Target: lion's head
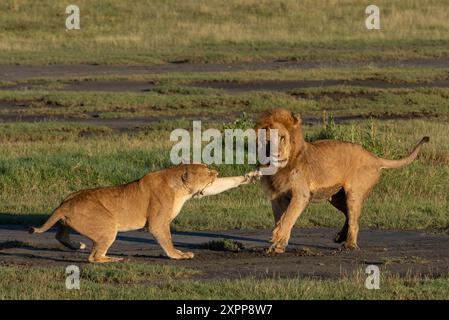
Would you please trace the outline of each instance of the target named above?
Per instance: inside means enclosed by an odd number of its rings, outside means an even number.
[[[266,143],[265,148],[267,157],[270,157],[270,163],[278,168],[283,168],[295,157],[300,153],[304,145],[301,129],[301,120],[299,115],[295,115],[289,110],[279,108],[267,111],[262,114],[256,123],[256,130],[265,129],[266,131]],[[270,150],[270,143],[272,138],[270,135],[270,129],[277,129],[277,151]]]
[[[218,175],[217,171],[209,169],[206,164],[180,164],[181,172],[181,179],[183,184],[189,192],[189,193],[194,195],[202,192],[205,188],[213,183],[216,179]]]

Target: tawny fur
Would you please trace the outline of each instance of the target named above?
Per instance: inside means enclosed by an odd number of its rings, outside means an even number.
[[[245,176],[221,178],[217,178],[218,173],[202,164],[181,165],[147,174],[139,180],[120,186],[83,190],[69,195],[53,213],[46,223],[40,228],[31,228],[30,233],[43,233],[59,222],[59,230],[56,235],[56,239],[68,248],[75,249],[85,249],[85,244],[72,242],[69,237],[70,227],[93,241],[92,252],[88,258],[89,262],[101,262],[118,261],[122,259],[106,256],[107,251],[114,241],[118,232],[141,229],[146,226],[170,258],[177,259],[188,259],[194,256],[192,252],[183,252],[174,248],[171,238],[170,227],[171,222],[177,216],[185,202],[193,197],[199,197],[217,194],[250,182],[258,177],[258,173],[250,173]]]
[[[423,144],[429,141],[429,137],[424,137],[407,157],[400,160],[388,160],[380,158],[356,144],[332,140],[322,140],[311,143],[305,141],[302,134],[300,117],[284,109],[274,109],[264,113],[257,122],[256,129],[278,129],[278,137],[279,151],[273,158],[280,160],[278,169],[274,175],[267,175],[262,178],[262,184],[265,191],[271,200],[275,224],[272,236],[269,252],[284,252],[289,239],[291,230],[301,213],[311,201],[327,200],[345,215],[346,220],[342,229],[337,235],[335,242],[344,242],[344,248],[353,249],[357,248],[357,239],[359,228],[359,220],[363,202],[378,181],[382,168],[399,168],[412,162],[417,156]]]

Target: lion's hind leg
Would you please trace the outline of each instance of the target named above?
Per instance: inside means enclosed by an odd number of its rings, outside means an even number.
[[[75,242],[71,241],[69,233],[70,229],[69,227],[61,223],[60,223],[58,227],[58,230],[55,236],[56,239],[62,244],[66,247],[72,250],[82,250],[86,248],[85,244],[81,242]]]
[[[353,181],[349,181],[345,187],[347,203],[348,227],[347,237],[344,243],[344,248],[349,250],[358,249],[358,245],[359,221],[363,204],[364,201],[379,179],[380,174],[379,170],[372,170],[370,171],[365,169],[364,171],[354,175],[355,179]],[[363,175],[363,179],[359,178]]]
[[[346,194],[344,189],[342,188],[340,191],[333,195],[330,201],[329,202],[337,209],[342,212],[345,216],[345,222],[342,228],[337,234],[334,240],[337,243],[341,243],[345,241],[346,241],[347,237],[348,229],[348,212]]]
[[[344,248],[350,250],[358,249],[357,238],[358,240],[359,224],[359,220],[361,213],[363,198],[359,193],[349,191],[347,196],[348,216],[348,227],[347,236],[344,243]]]

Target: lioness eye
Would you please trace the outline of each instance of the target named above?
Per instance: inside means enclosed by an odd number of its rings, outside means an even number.
[[[283,135],[281,138],[282,143],[283,142],[285,141],[285,137]]]

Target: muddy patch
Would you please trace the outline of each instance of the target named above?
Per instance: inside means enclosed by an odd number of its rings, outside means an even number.
[[[326,98],[336,101],[340,101],[346,99],[352,98],[357,99],[373,99],[379,95],[379,93],[373,92],[321,92],[317,93],[309,92],[294,92],[290,94],[295,97],[300,99],[313,100],[318,100]]]
[[[296,89],[329,87],[336,86],[342,86],[363,87],[385,89],[414,88],[429,88],[436,87],[449,88],[449,80],[443,80],[419,83],[393,83],[380,80],[371,80],[302,80],[280,81],[257,81],[245,82],[221,81],[199,82],[192,84],[193,87],[219,89],[234,92],[265,91],[273,91],[288,92]]]
[[[102,76],[120,76],[180,72],[232,72],[250,70],[301,69],[325,67],[348,68],[367,66],[388,67],[416,67],[449,68],[449,59],[442,59],[425,59],[357,61],[341,61],[337,62],[321,61],[293,61],[285,59],[281,59],[269,61],[248,63],[210,64],[197,64],[186,61],[169,63],[160,65],[128,66],[118,65],[104,65],[86,64],[31,66],[27,65],[0,65],[0,80],[11,81],[25,80],[25,79],[49,77],[58,78],[67,77]]]
[[[148,81],[74,81],[72,82],[68,82],[63,84],[63,88],[60,90],[75,91],[95,91],[118,92],[126,91],[135,92],[144,92],[152,90],[155,86],[154,82]]]
[[[441,80],[429,82],[415,83],[409,83],[403,82],[395,83],[379,80],[368,80],[285,80],[247,81],[243,82],[233,81],[214,81],[196,82],[184,85],[184,88],[199,89],[217,89],[226,91],[230,93],[240,93],[256,91],[266,91],[287,92],[300,89],[313,88],[320,88],[336,86],[359,87],[386,89],[417,88],[432,88],[436,87],[445,88],[449,88],[449,80]],[[0,90],[37,90],[41,89],[57,91],[94,92],[148,92],[160,90],[156,84],[150,81],[113,80],[109,81],[83,81],[61,82],[57,86],[48,88],[43,84],[20,84],[9,86],[1,86]],[[331,97],[338,98],[338,94],[327,94]],[[301,96],[301,93],[292,92],[292,95]]]
[[[79,124],[94,126],[105,126],[119,132],[133,132],[141,130],[152,124],[164,121],[173,121],[188,120],[186,121],[200,120],[204,123],[217,123],[222,124],[226,122],[232,122],[239,114],[232,112],[225,114],[197,114],[174,116],[152,116],[129,118],[116,118],[112,119],[106,118],[101,118],[101,114],[86,114],[84,118],[77,114],[64,114],[60,115],[46,114],[23,114],[18,112],[12,113],[0,114],[0,123],[28,122],[29,123],[51,121],[62,121]],[[372,119],[379,120],[400,120],[423,119],[437,118],[438,114],[431,112],[412,112],[399,114],[389,113],[371,113],[356,115],[335,115],[332,118],[335,123],[340,123]],[[302,116],[302,122],[307,125],[322,123],[323,118],[316,116]],[[8,111],[14,111],[13,107],[7,106]],[[250,115],[254,118],[258,115]]]
[[[379,265],[384,270],[401,275],[423,275],[436,276],[446,274],[449,270],[449,235],[435,235],[417,231],[371,230],[361,230],[359,244],[362,250],[352,251],[341,251],[340,246],[332,241],[337,229],[327,228],[300,229],[294,228],[290,244],[285,254],[267,256],[265,252],[271,232],[270,230],[245,230],[173,232],[174,246],[183,251],[189,250],[195,252],[195,258],[191,260],[176,261],[165,258],[161,249],[148,232],[142,231],[120,233],[110,250],[110,255],[121,256],[132,262],[183,266],[198,270],[200,279],[208,279],[239,278],[247,276],[264,277],[284,277],[309,276],[323,278],[335,278],[352,273],[371,264]],[[79,264],[85,265],[91,245],[80,235],[72,235],[74,241],[85,241],[88,245],[88,249],[82,252],[68,250],[59,245],[54,238],[55,230],[39,235],[31,235],[27,233],[27,227],[16,225],[1,225],[0,230],[0,243],[7,244],[0,251],[0,259],[4,265],[26,264],[30,266]],[[204,247],[204,243],[215,242],[241,243],[242,247],[238,251],[226,250],[216,250]]]

